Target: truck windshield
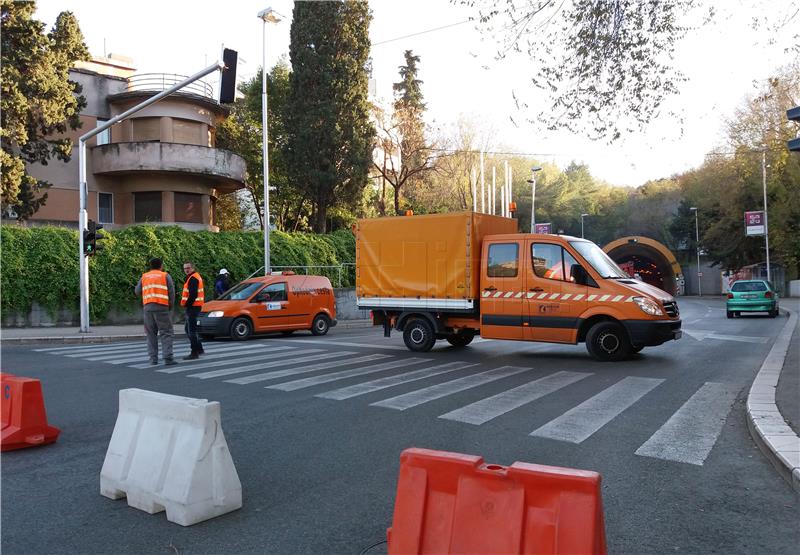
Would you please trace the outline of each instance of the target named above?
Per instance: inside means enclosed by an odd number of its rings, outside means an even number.
[[[224,294],[219,300],[245,300],[251,297],[259,288],[263,286],[263,283],[259,282],[243,282],[238,284]]]
[[[605,252],[592,242],[586,241],[570,241],[570,245],[599,273],[602,278],[611,279],[629,278],[628,274],[623,271]]]

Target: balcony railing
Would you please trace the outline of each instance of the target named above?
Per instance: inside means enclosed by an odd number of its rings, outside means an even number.
[[[147,91],[160,92],[169,88],[188,78],[187,76],[177,74],[157,73],[147,73],[134,75],[128,78],[128,84],[127,88],[128,92]],[[180,92],[198,95],[210,99],[214,99],[214,91],[212,85],[202,80],[198,80],[185,86]]]

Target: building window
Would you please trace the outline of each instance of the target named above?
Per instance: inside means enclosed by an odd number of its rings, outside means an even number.
[[[204,144],[202,133],[202,124],[198,122],[174,118],[173,120],[173,142],[183,144],[200,145]]]
[[[110,142],[110,133],[111,129],[109,128],[96,135],[96,145],[99,146],[111,143]],[[108,120],[98,118],[97,120],[96,127],[99,127],[107,122]]]
[[[102,193],[98,193],[98,215],[100,223],[107,223],[111,224],[114,223],[113,210],[113,194],[109,193]]]
[[[175,222],[199,223],[203,224],[202,203],[202,195],[189,193],[180,193],[174,193]]]
[[[134,194],[134,220],[136,223],[149,222],[162,222],[162,192],[138,192]]]
[[[131,119],[132,135],[132,141],[137,142],[156,142],[161,140],[161,127],[160,118],[156,117],[144,117],[140,118]]]

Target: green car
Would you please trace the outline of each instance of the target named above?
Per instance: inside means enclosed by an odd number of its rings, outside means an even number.
[[[777,316],[779,311],[778,295],[771,283],[765,280],[740,280],[733,283],[727,296],[726,309],[728,318],[740,316],[742,312],[767,312],[773,318]]]

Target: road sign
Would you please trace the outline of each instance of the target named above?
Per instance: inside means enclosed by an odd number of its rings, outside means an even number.
[[[765,219],[763,211],[749,211],[745,213],[746,236],[757,236],[765,234]]]
[[[536,223],[535,226],[534,232],[538,234],[551,234],[552,224],[550,223]]]

